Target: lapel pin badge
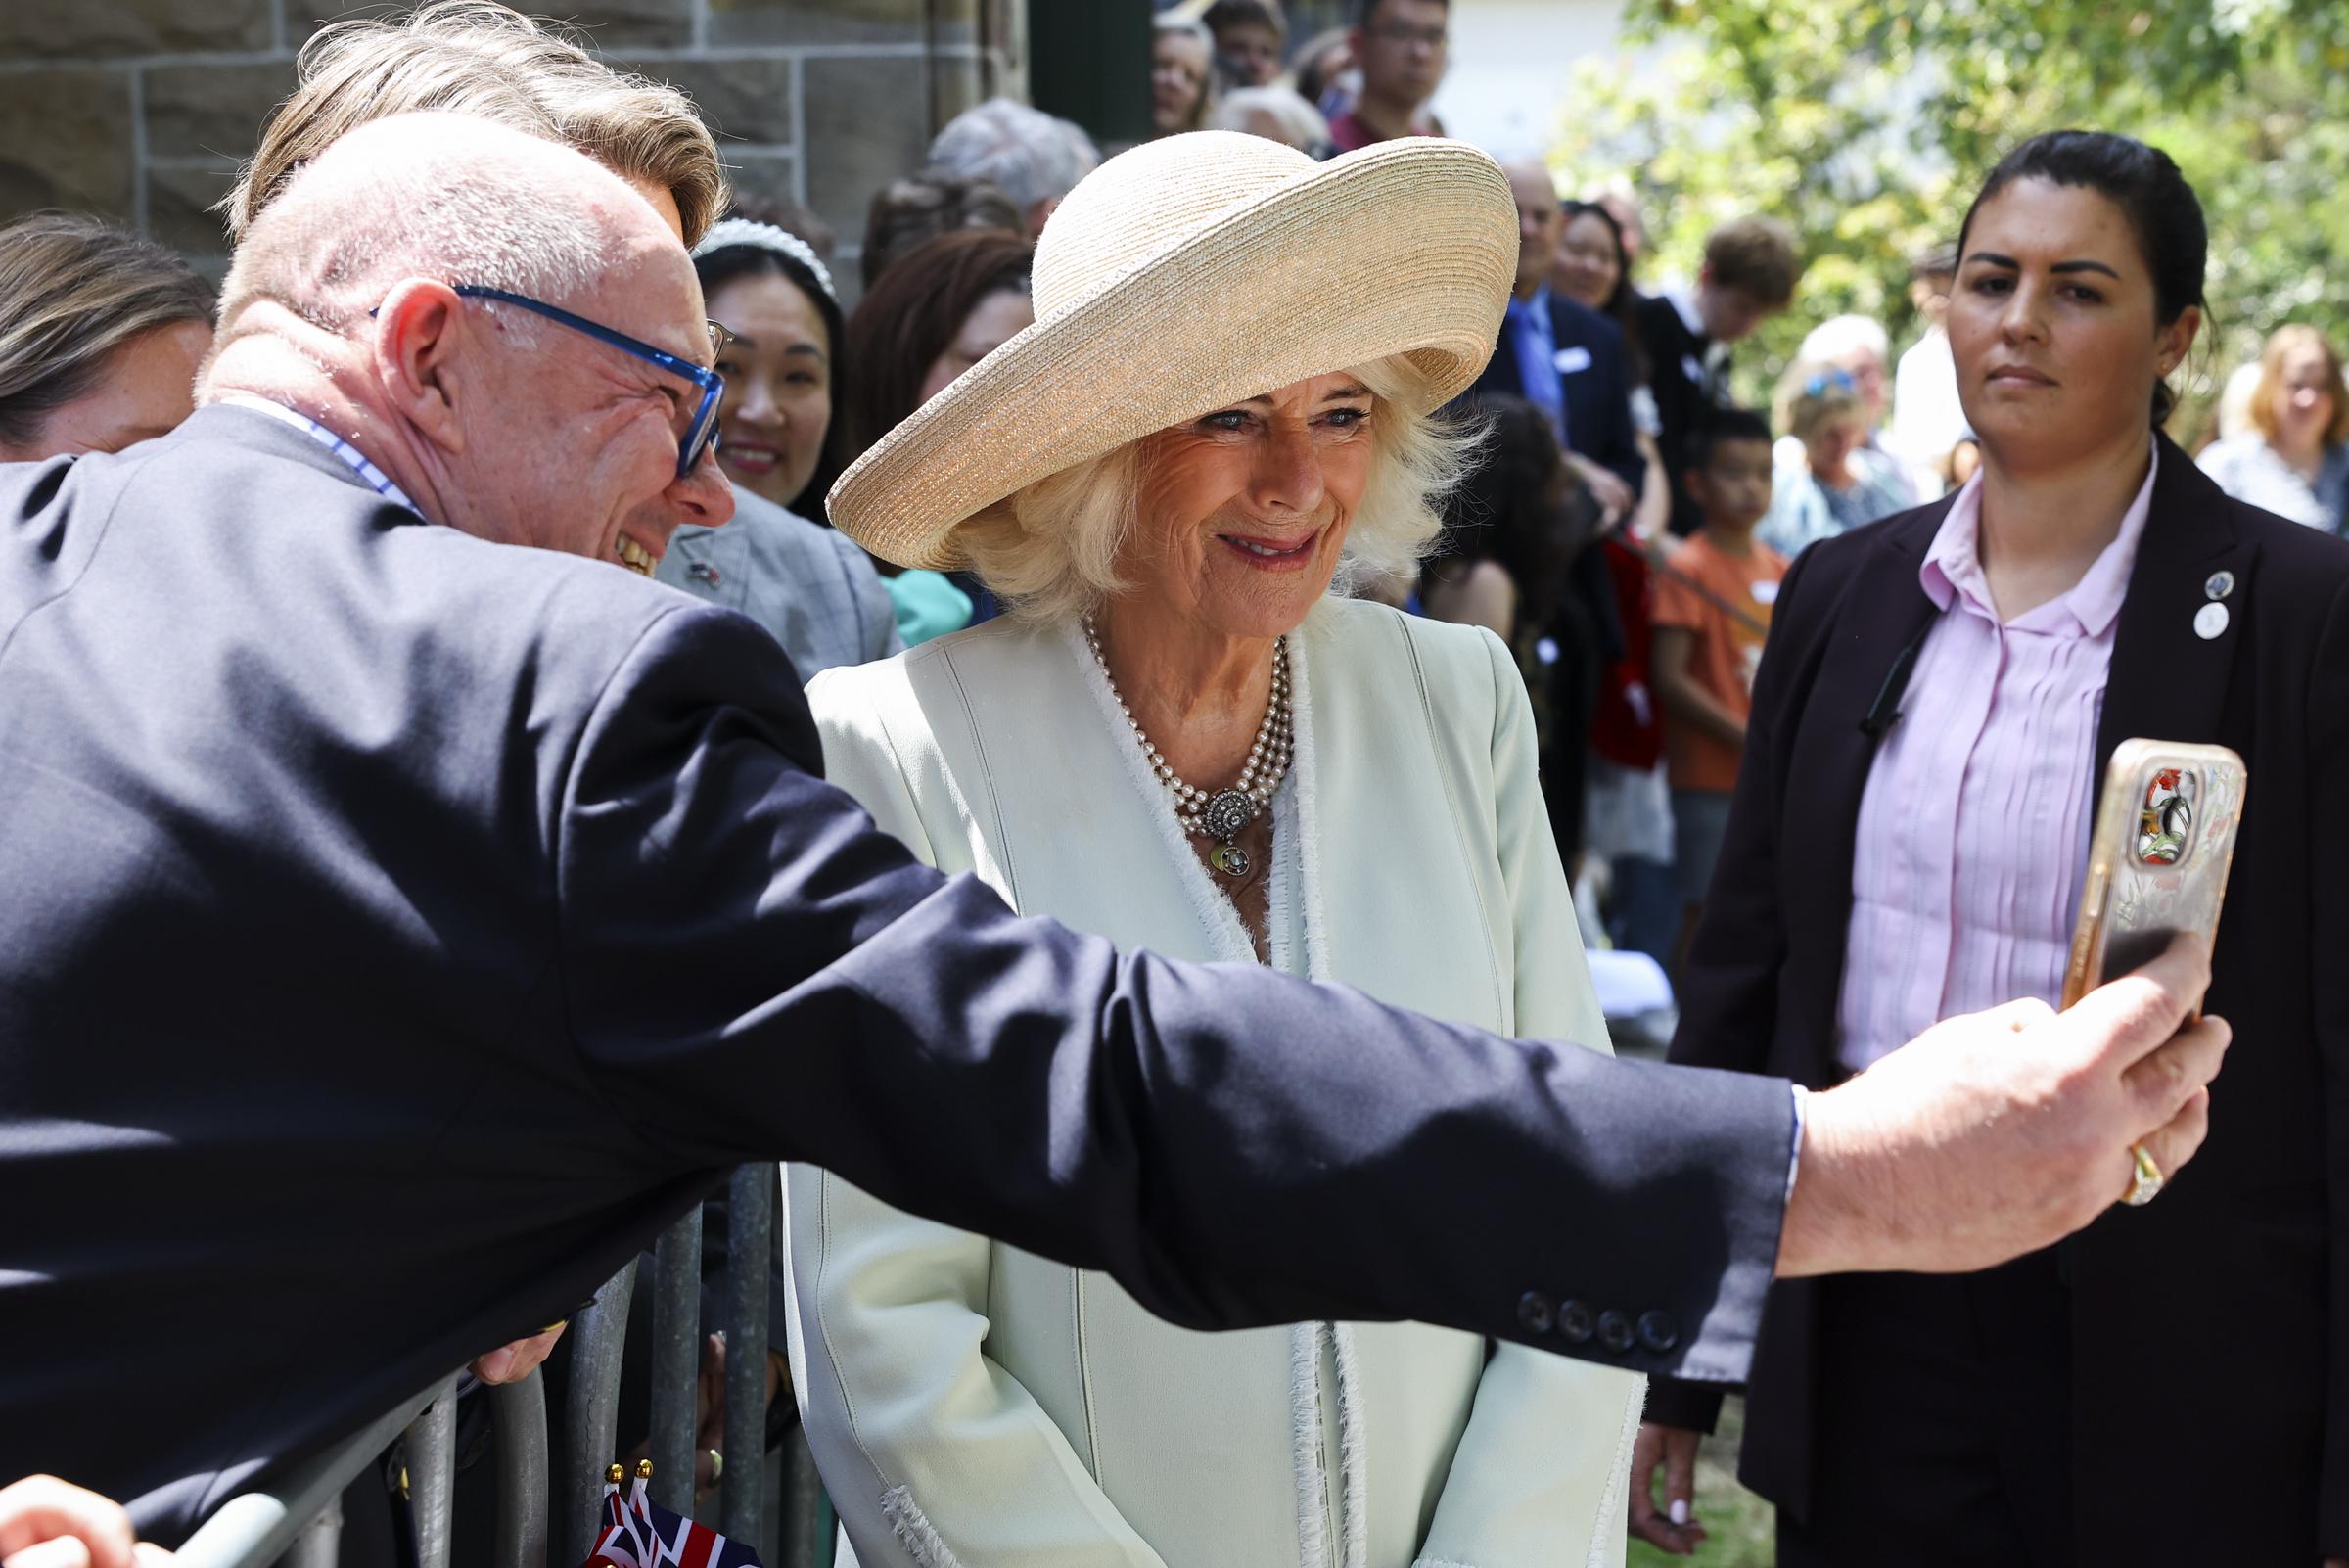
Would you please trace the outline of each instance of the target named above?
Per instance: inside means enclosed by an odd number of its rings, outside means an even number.
[[[2198,637],[2204,640],[2214,640],[2225,632],[2230,623],[2230,614],[2225,604],[2213,601],[2202,606],[2194,618],[2193,628]]]
[[[2204,585],[2207,598],[2212,601],[2223,600],[2232,594],[2235,585],[2235,579],[2233,572],[2222,570],[2211,575]]]

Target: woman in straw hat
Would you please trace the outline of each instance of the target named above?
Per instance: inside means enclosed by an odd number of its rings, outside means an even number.
[[[1506,649],[1488,632],[1417,620],[1329,591],[1352,571],[1407,567],[1438,530],[1431,502],[1461,465],[1463,439],[1431,417],[1483,367],[1500,325],[1518,244],[1508,184],[1486,156],[1447,141],[1389,142],[1324,164],[1262,139],[1210,131],[1153,142],[1108,162],[1066,199],[1035,257],[1036,320],[861,457],[831,495],[835,522],[873,552],[909,567],[971,567],[1013,613],[886,663],[829,672],[810,687],[832,776],[938,867],[978,874],[1021,908],[1174,955],[1272,964],[1457,1021],[1608,1048],[1538,785],[1529,700]],[[1633,1374],[1414,1324],[1329,1323],[1209,1336],[1162,1323],[1107,1280],[896,1212],[820,1171],[789,1173],[796,1327],[809,1438],[858,1561],[925,1568],[1545,1565],[1621,1561],[1626,1461],[1641,1385]],[[1569,1333],[1634,1333],[1613,1304],[1568,1302]]]

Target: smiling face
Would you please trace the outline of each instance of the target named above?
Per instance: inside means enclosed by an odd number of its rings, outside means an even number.
[[[709,298],[710,316],[731,335],[720,351],[716,367],[727,383],[720,414],[722,433],[718,462],[728,478],[763,498],[787,507],[805,490],[817,466],[831,419],[831,345],[825,322],[814,303],[792,282],[774,273],[752,273],[725,281]]]
[[[210,324],[200,320],[185,320],[155,328],[125,342],[109,353],[92,384],[82,394],[54,408],[42,423],[38,438],[22,450],[0,442],[0,461],[22,461],[60,455],[117,451],[137,442],[168,434],[192,413],[195,375],[213,339]]]
[[[1551,273],[1552,290],[1591,309],[1605,310],[1623,275],[1623,264],[1613,232],[1601,216],[1582,211],[1567,220],[1558,237]]]
[[[1140,496],[1134,523],[1117,562],[1132,596],[1165,608],[1205,635],[1267,640],[1294,628],[1328,588],[1372,471],[1375,398],[1354,375],[1316,377],[1146,438],[1142,444]]]
[[[1171,29],[1158,31],[1153,38],[1151,76],[1154,131],[1163,136],[1191,128],[1208,82],[1210,68],[1210,50],[1206,41],[1191,32]]]
[[[985,297],[966,318],[955,339],[929,368],[919,393],[920,403],[928,402],[983,358],[1035,322],[1033,302],[1025,291],[999,290]]]
[[[607,559],[649,576],[678,526],[722,524],[732,513],[732,500],[714,460],[707,457],[686,477],[676,475],[679,452],[703,394],[692,381],[592,337],[502,302],[464,299],[457,304],[473,394],[459,403],[465,426],[448,494],[462,498],[469,516],[447,520],[483,536]],[[698,286],[682,249],[665,235],[664,244],[618,254],[596,288],[560,303],[576,314],[705,367],[713,357]]]
[[[1965,412],[1987,454],[2012,468],[2058,464],[2144,438],[2151,389],[2182,360],[2199,324],[2199,311],[2188,306],[2174,323],[2157,323],[2155,286],[2125,210],[2096,191],[2025,177],[1979,204],[1972,215],[1946,326]]]

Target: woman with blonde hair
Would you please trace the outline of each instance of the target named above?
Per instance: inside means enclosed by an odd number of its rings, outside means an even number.
[[[1152,38],[1151,74],[1154,136],[1164,136],[1206,129],[1214,105],[1214,39],[1204,23],[1174,15],[1156,18]]]
[[[1490,631],[1425,621],[1331,591],[1354,575],[1406,568],[1432,543],[1466,439],[1434,413],[1474,380],[1493,348],[1516,265],[1515,208],[1498,167],[1472,148],[1426,138],[1386,144],[1322,164],[1267,139],[1213,132],[1157,140],[1110,161],[1073,191],[1036,249],[1035,321],[867,451],[832,492],[835,523],[875,553],[908,567],[969,566],[1009,608],[1008,616],[810,687],[830,775],[928,861],[986,879],[1018,907],[1159,951],[1356,984],[1382,999],[1501,1031],[1608,1048],[1538,780],[1536,724],[1512,655]],[[1640,1378],[1419,1324],[1327,1321],[1207,1336],[1161,1323],[1108,1279],[898,1212],[821,1171],[793,1167],[786,1185],[806,1428],[850,1543],[864,1568],[1212,1568],[1620,1563],[1625,1468]],[[1681,1325],[1569,1292],[1526,1308],[1573,1344],[1670,1344]]]
[[[2280,328],[2269,338],[2259,363],[2259,376],[2247,409],[2250,430],[2212,444],[2199,455],[2198,464],[2229,495],[2301,523],[2336,533],[2349,532],[2349,388],[2344,388],[2342,359],[2327,339],[2314,326],[2295,324]]]
[[[212,341],[210,288],[181,258],[161,246],[86,214],[43,210],[0,228],[0,461],[24,461],[70,453],[110,452],[169,432],[192,412],[194,376]]]

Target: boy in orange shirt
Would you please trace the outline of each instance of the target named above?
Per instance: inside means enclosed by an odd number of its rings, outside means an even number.
[[[1673,548],[1655,581],[1651,681],[1660,704],[1676,835],[1676,873],[1683,902],[1683,923],[1674,968],[1678,971],[1723,842],[1751,707],[1751,691],[1786,559],[1753,536],[1772,500],[1773,436],[1767,420],[1748,409],[1717,410],[1693,439],[1684,483],[1702,513],[1702,526]]]

